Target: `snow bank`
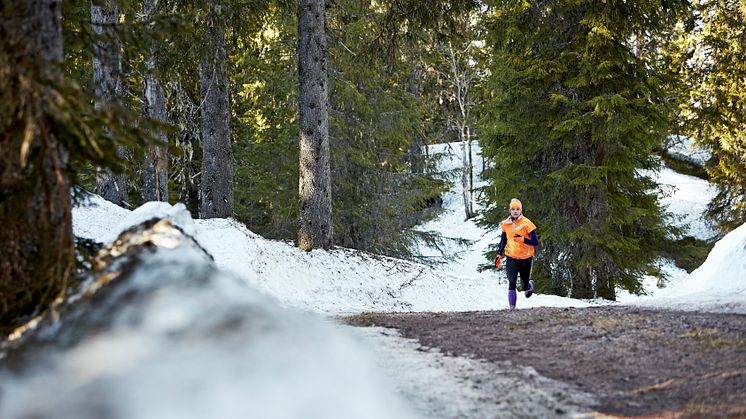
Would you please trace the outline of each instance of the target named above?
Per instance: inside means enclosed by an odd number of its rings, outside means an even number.
[[[728,234],[716,243],[704,263],[676,286],[662,290],[655,299],[641,301],[640,305],[646,305],[679,309],[746,313],[746,223]]]
[[[33,342],[12,356],[22,356],[26,363],[10,362],[24,374],[6,372],[0,376],[0,417],[7,419],[38,418],[70,419],[104,417],[127,419],[268,418],[280,419],[303,418],[316,419],[339,418],[412,418],[412,414],[379,371],[372,354],[361,342],[328,321],[301,311],[283,308],[232,275],[220,272],[198,247],[183,245],[177,248],[133,253],[134,270],[124,270],[122,276],[62,311],[59,321],[37,331],[42,343]],[[121,263],[111,265],[111,272],[119,275]]]

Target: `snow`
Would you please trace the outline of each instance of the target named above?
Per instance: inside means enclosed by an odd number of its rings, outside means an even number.
[[[43,345],[33,360],[39,367],[20,377],[0,377],[2,386],[1,418],[82,418],[105,417],[148,419],[179,418],[308,418],[312,419],[349,418],[416,417],[378,372],[373,354],[358,338],[341,331],[337,325],[278,305],[232,274],[206,271],[204,263],[208,258],[195,247],[162,248],[155,256],[143,260],[128,282],[98,300],[82,322],[94,317],[87,327],[77,324],[73,334],[84,333],[81,343],[48,351]],[[133,301],[132,295],[142,296]]]
[[[699,178],[678,173],[666,167],[657,174],[657,180],[666,193],[661,198],[661,202],[676,218],[676,224],[682,227],[684,234],[707,241],[718,235],[719,231],[704,219],[708,204],[716,194],[716,187],[708,182]]]
[[[680,135],[673,135],[669,137],[670,145],[667,150],[668,154],[674,157],[688,161],[701,167],[704,167],[707,161],[711,156],[710,152],[701,148],[697,147],[693,138]]]
[[[443,215],[419,228],[438,232],[447,237],[467,239],[473,242],[469,247],[459,247],[454,243],[446,244],[446,252],[457,256],[454,261],[431,267],[421,264],[368,254],[349,249],[315,250],[306,254],[287,242],[264,239],[233,219],[192,219],[183,204],[148,203],[130,212],[93,195],[88,205],[74,209],[74,228],[76,235],[102,242],[111,242],[119,231],[153,217],[167,217],[191,235],[213,256],[218,267],[236,275],[286,307],[293,307],[325,315],[339,315],[369,311],[458,311],[507,309],[505,270],[478,272],[478,266],[489,262],[483,257],[489,245],[498,241],[498,232],[484,229],[464,217],[460,181],[443,198]],[[656,285],[659,278],[645,277],[646,295],[636,296],[620,291],[619,301],[626,304],[652,304],[649,300],[660,295],[674,307],[711,310],[746,311],[742,291],[746,284],[746,269],[736,266],[727,272],[731,279],[722,280],[721,263],[707,263],[690,275],[663,259],[661,265],[670,285],[660,290]],[[718,231],[704,220],[703,213],[716,190],[708,182],[664,168],[656,174],[666,193],[661,200],[687,234],[703,239],[711,239]],[[537,293],[528,300],[519,292],[518,308],[541,307],[584,307],[599,303]],[[430,146],[430,154],[445,153],[440,169],[447,170],[461,166],[461,144]],[[478,169],[482,166],[479,146],[473,145],[476,187],[483,185]],[[686,303],[674,302],[669,298],[675,293],[686,294],[691,298]],[[422,247],[419,251],[423,256],[436,257],[441,255],[435,250]],[[695,293],[682,291],[694,289],[692,283],[705,284]],[[708,261],[722,249],[724,245],[717,245]],[[475,211],[482,211],[479,203],[475,200]],[[735,246],[731,238],[724,242]],[[530,207],[525,212],[530,218]]]
[[[105,243],[113,241],[122,230],[153,217],[165,217],[191,235],[212,257],[222,273],[206,295],[156,293],[141,313],[147,320],[141,329],[126,328],[126,322],[55,357],[54,367],[24,377],[0,378],[2,398],[0,417],[84,417],[79,410],[83,400],[102,399],[123,418],[267,417],[272,418],[398,417],[437,417],[522,416],[500,405],[505,388],[528,384],[537,399],[537,408],[559,402],[540,389],[557,387],[529,368],[506,367],[498,371],[486,363],[419,350],[417,344],[380,329],[356,329],[334,323],[333,316],[370,311],[444,311],[499,310],[507,308],[505,272],[477,271],[488,245],[497,241],[497,234],[463,218],[460,183],[444,196],[444,214],[420,228],[474,241],[469,248],[448,247],[446,252],[459,255],[454,261],[433,267],[347,249],[300,251],[290,243],[264,239],[233,219],[193,220],[183,204],[149,203],[130,212],[94,196],[72,212],[75,235]],[[655,288],[656,278],[645,278],[647,294],[639,297],[620,292],[621,303],[649,307],[746,313],[746,226],[742,226],[718,241],[704,264],[690,275],[664,260],[660,263],[670,279],[668,288]],[[688,233],[709,239],[716,233],[700,217],[714,191],[706,182],[665,169],[658,174],[660,182],[671,185],[671,194],[662,199]],[[235,340],[224,343],[208,339],[189,346],[176,345],[170,338],[175,330],[187,330],[230,308],[260,313],[266,327],[233,336]],[[537,294],[527,300],[519,292],[518,309],[537,307],[586,307],[600,302]],[[448,153],[443,170],[460,165],[461,148],[457,145],[431,147],[431,153]],[[483,374],[500,377],[500,388],[473,386],[462,378]],[[184,261],[202,257],[173,251],[169,257]],[[421,248],[422,255],[438,256],[433,249]],[[569,398],[582,404],[585,395],[577,394]],[[474,166],[482,167],[477,146]],[[536,416],[551,416],[551,412],[536,411]],[[562,409],[573,412],[572,403]]]
[[[689,275],[680,280],[675,287],[666,288],[658,292],[655,299],[644,299],[638,304],[650,306],[671,308],[685,310],[698,310],[720,312],[729,312],[746,313],[746,223],[728,234],[716,243],[703,264]]]

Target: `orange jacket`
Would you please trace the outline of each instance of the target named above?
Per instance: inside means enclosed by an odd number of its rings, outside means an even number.
[[[534,256],[535,251],[534,246],[530,245],[524,243],[524,238],[529,239],[532,231],[536,230],[536,226],[528,219],[522,215],[513,221],[510,217],[502,222],[502,232],[506,235],[507,242],[505,246],[504,255],[514,259],[526,259]]]

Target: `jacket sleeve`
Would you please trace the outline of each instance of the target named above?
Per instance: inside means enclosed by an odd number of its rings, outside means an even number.
[[[529,238],[525,238],[523,240],[525,244],[533,246],[538,246],[539,243],[537,233],[536,235],[536,230],[532,230]]]
[[[503,256],[505,247],[507,244],[507,236],[505,232],[503,231],[501,235],[501,237],[498,248],[498,255]]]

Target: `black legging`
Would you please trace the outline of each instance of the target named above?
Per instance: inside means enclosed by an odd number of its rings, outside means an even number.
[[[515,290],[518,274],[520,273],[523,289],[524,291],[528,289],[532,266],[532,257],[525,259],[514,259],[507,256],[506,268],[507,276],[509,283],[509,290]]]

